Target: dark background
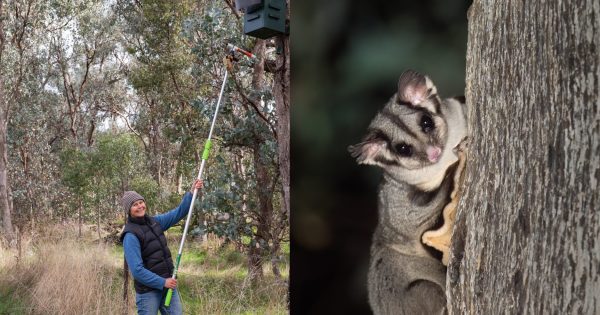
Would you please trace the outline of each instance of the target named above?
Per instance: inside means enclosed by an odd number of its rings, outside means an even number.
[[[368,1],[339,1],[300,0],[292,2],[291,41],[292,101],[291,112],[291,185],[292,189],[290,299],[291,314],[371,314],[367,299],[366,280],[371,235],[377,222],[376,192],[381,172],[374,167],[358,166],[348,153],[346,147],[360,141],[371,119],[395,92],[398,76],[408,68],[430,75],[442,97],[464,94],[465,61],[467,38],[466,12],[471,1],[451,1],[445,0],[411,1],[376,0]]]

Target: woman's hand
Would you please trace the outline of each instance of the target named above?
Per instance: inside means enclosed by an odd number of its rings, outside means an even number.
[[[174,289],[176,288],[177,284],[177,280],[172,278],[167,278],[164,285],[165,288]]]
[[[197,189],[199,190],[203,188],[203,181],[199,179],[196,179],[192,186],[190,190],[191,193],[193,193],[195,189]]]

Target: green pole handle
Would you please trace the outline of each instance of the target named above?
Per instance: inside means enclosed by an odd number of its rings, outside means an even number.
[[[205,144],[203,153],[202,158],[203,160],[207,160],[208,159],[209,151],[211,147],[212,143],[210,139],[208,139]]]
[[[165,304],[164,305],[168,307],[169,306],[170,306],[171,299],[172,297],[173,291],[172,289],[168,289],[167,295],[165,300]]]
[[[173,290],[172,289],[168,289],[164,305],[168,307],[170,304],[173,292]],[[173,278],[175,278],[177,273],[179,264],[180,264],[181,254],[178,254],[176,261],[176,265],[175,265]]]

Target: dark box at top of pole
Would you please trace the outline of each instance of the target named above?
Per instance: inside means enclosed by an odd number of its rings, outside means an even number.
[[[265,39],[281,34],[285,34],[286,30],[286,0],[236,0],[236,8],[244,12],[244,33],[250,36]]]

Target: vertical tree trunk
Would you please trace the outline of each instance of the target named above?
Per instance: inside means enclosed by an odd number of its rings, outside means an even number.
[[[461,200],[454,233],[447,288],[449,312],[453,314],[600,314],[600,66],[600,4],[599,0],[565,1],[529,1],[475,0],[469,12],[469,37],[467,59],[467,102],[474,106],[469,120],[471,132],[470,152],[465,181],[465,194]]]
[[[8,165],[7,144],[7,124],[5,112],[6,108],[4,108],[6,102],[4,101],[3,84],[0,82],[0,107],[2,107],[0,110],[0,206],[2,209],[2,233],[6,241],[10,243],[14,240],[14,232],[12,222],[12,217],[11,213],[12,211],[9,200],[8,174],[7,163]]]
[[[101,235],[101,212],[100,214],[102,207],[100,206],[98,206],[96,210],[97,212],[97,229],[98,241],[100,244],[102,240]],[[97,200],[97,204],[100,204],[99,200],[98,202]]]
[[[259,241],[266,243],[271,239],[271,225],[273,210],[273,205],[272,201],[273,195],[272,184],[274,179],[269,173],[269,169],[267,165],[268,158],[261,155],[260,144],[257,142],[253,148],[253,157],[254,169],[257,183],[256,188],[258,203],[257,207],[258,215],[258,222],[257,231],[253,239],[260,245]],[[266,253],[264,244],[259,247],[252,246],[249,257],[249,277],[252,279],[259,279],[263,277],[262,262],[262,255]]]
[[[276,61],[277,69],[274,76],[273,94],[275,99],[276,111],[278,118],[277,125],[279,169],[283,194],[283,210],[289,219],[290,201],[290,135],[290,59],[289,36],[285,35],[277,36],[277,45],[283,50],[278,56]],[[289,0],[288,2],[288,19],[289,17]]]
[[[276,42],[281,51],[277,58],[276,62],[277,70],[274,75],[273,93],[275,101],[275,105],[277,116],[277,133],[279,173],[282,189],[282,204],[283,220],[277,220],[272,228],[272,233],[277,234],[273,230],[279,231],[286,228],[280,225],[288,225],[290,212],[290,58],[289,35],[281,35],[276,38]],[[273,242],[271,249],[271,262],[273,273],[277,279],[282,279],[281,273],[278,267],[280,248],[279,239],[276,237],[272,237]],[[287,18],[289,22],[290,0],[287,0]]]
[[[263,278],[262,262],[262,257],[265,253],[263,245],[260,245],[260,241],[269,242],[271,217],[273,212],[272,199],[273,192],[271,189],[273,180],[273,176],[269,172],[269,159],[261,154],[261,146],[265,141],[262,135],[255,132],[254,140],[251,147],[253,154],[253,164],[257,182],[256,191],[258,202],[256,211],[258,220],[257,231],[253,237],[253,241],[259,246],[250,246],[248,256],[248,267],[249,269],[248,278],[254,282]],[[253,54],[257,56],[258,61],[254,66],[252,80],[252,88],[259,91],[264,89],[265,81],[265,75],[264,64],[266,45],[265,40],[258,40],[253,49]],[[262,124],[262,121],[257,122]]]
[[[78,238],[81,238],[82,234],[82,210],[83,205],[81,199],[79,199],[78,202]],[[79,196],[78,198],[80,198]]]
[[[248,280],[253,284],[257,284],[259,280],[263,278],[262,264],[261,249],[255,246],[250,246],[248,252]]]
[[[44,193],[42,202],[44,206],[44,210],[43,211],[48,214],[48,220],[52,222],[53,220],[54,222],[54,213],[53,208],[50,204],[51,197],[50,196],[50,190],[49,185],[43,185],[43,191]]]
[[[243,149],[239,149],[239,155],[235,155],[235,163],[236,167],[235,168],[241,179],[240,186],[245,188],[248,187],[246,172],[246,168],[243,162],[243,160],[245,153]],[[247,214],[248,208],[248,196],[246,189],[242,189],[241,202],[241,214]],[[235,243],[238,247],[241,252],[243,249],[241,239],[238,239],[238,242]]]
[[[31,231],[35,231],[35,225],[36,219],[35,215],[36,203],[32,189],[31,185],[30,184],[27,188],[27,195],[29,199],[30,203],[29,219],[30,227]]]
[[[177,189],[177,193],[178,195],[182,195],[184,194],[183,183],[183,175],[181,174],[180,173],[178,177],[177,175],[177,184],[176,182]],[[178,162],[177,162],[178,164],[180,163]]]
[[[273,242],[273,244],[271,248],[271,266],[273,274],[277,280],[282,280],[282,276],[281,272],[279,268],[279,260],[278,255],[279,257],[280,247],[279,242]]]
[[[10,206],[8,190],[9,190],[8,181],[8,170],[7,172],[8,162],[7,129],[9,114],[9,109],[8,98],[6,94],[5,79],[6,74],[3,69],[6,40],[4,29],[4,22],[6,14],[3,0],[0,0],[0,207],[2,223],[2,234],[5,240],[10,244],[14,239],[14,234],[11,215],[12,210]]]

